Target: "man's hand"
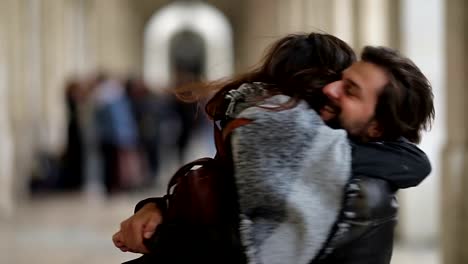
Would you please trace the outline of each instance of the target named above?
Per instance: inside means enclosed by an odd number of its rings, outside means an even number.
[[[162,221],[162,214],[158,207],[153,203],[149,203],[145,205],[131,217],[121,223],[120,230],[113,235],[113,244],[123,252],[144,253],[150,253],[143,243],[143,239],[149,239],[154,233],[157,227]]]

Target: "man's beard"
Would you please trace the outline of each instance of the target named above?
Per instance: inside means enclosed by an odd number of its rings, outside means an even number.
[[[362,132],[364,131],[360,131],[357,133],[351,133],[343,127],[338,115],[331,119],[325,122],[326,125],[333,129],[345,129],[347,133],[346,133],[349,139],[350,139],[361,142],[367,142],[368,140],[367,136]],[[364,129],[365,128],[361,129],[364,130]]]
[[[325,124],[334,129],[341,129],[343,128],[339,117],[341,113],[341,108],[336,104],[327,98],[326,98],[322,107],[326,107],[331,108],[331,109],[335,115],[332,119],[325,121]]]
[[[339,117],[337,114],[335,117],[327,121],[325,121],[325,124],[330,127],[334,129],[340,129],[342,128],[341,123],[339,119]]]

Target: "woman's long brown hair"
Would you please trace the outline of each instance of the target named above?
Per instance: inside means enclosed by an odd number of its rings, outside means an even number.
[[[268,50],[259,66],[250,71],[230,79],[212,82],[201,85],[194,85],[181,89],[176,92],[180,99],[187,101],[196,101],[216,90],[216,92],[206,105],[205,110],[209,117],[215,120],[223,119],[226,108],[225,96],[227,92],[238,87],[244,83],[261,82],[268,84],[265,88],[272,94],[284,94],[296,99],[306,100],[312,108],[317,110],[326,102],[321,90],[325,85],[339,79],[342,71],[351,65],[356,59],[354,51],[343,41],[329,34],[317,33],[309,34],[295,34],[289,35],[275,42]]]

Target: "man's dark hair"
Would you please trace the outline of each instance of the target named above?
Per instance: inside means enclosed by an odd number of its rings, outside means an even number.
[[[417,66],[409,59],[401,55],[395,50],[384,47],[376,47],[366,46],[361,55],[361,59],[366,62],[376,65],[385,69],[389,77],[389,81],[385,86],[379,97],[376,108],[375,117],[383,132],[382,137],[383,140],[393,140],[402,136],[415,143],[420,143],[422,129],[427,131],[431,127],[435,114],[433,103],[433,95],[430,83]]]

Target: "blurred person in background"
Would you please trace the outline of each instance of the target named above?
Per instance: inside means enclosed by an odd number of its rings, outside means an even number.
[[[396,193],[398,189],[416,186],[430,173],[431,167],[426,155],[413,143],[419,142],[421,131],[428,128],[434,116],[433,99],[430,84],[413,62],[393,50],[385,48],[365,47],[359,62],[355,62],[355,55],[346,43],[330,35],[313,33],[287,36],[274,44],[259,67],[236,78],[206,86],[218,91],[205,108],[209,116],[225,125],[235,118],[249,118],[253,122],[235,130],[231,139],[234,168],[234,182],[238,198],[237,219],[238,231],[226,240],[212,241],[207,236],[210,227],[185,227],[163,221],[167,203],[161,198],[151,198],[140,202],[135,209],[135,214],[121,224],[121,229],[113,237],[114,244],[123,251],[147,253],[132,263],[180,263],[188,261],[216,261],[226,263],[331,263],[389,264],[391,259],[397,214]],[[221,245],[236,245],[236,238],[242,242],[239,255],[219,256],[218,252],[225,252]]]
[[[64,101],[66,109],[67,126],[66,133],[66,143],[64,151],[58,155],[42,150],[38,152],[32,172],[30,186],[30,190],[32,194],[39,192],[66,191],[81,191],[85,182],[85,165],[86,167],[85,157],[84,128],[82,122],[82,112],[87,93],[84,85],[79,78],[73,77],[66,81],[64,89]]]
[[[98,76],[94,95],[95,105],[95,115],[97,134],[99,144],[101,152],[103,172],[103,180],[106,191],[109,195],[121,190],[128,190],[137,187],[141,184],[142,180],[141,162],[138,150],[138,136],[137,125],[133,117],[129,100],[126,95],[123,86],[120,81],[102,74]]]
[[[61,175],[61,186],[66,190],[80,190],[83,186],[85,177],[84,172],[85,165],[84,158],[85,158],[84,153],[83,130],[81,123],[80,110],[80,106],[84,100],[85,94],[84,88],[81,82],[78,79],[74,78],[67,82],[65,90],[65,98],[68,122],[67,123],[67,142],[63,160],[64,166],[63,175]]]
[[[158,171],[159,163],[159,151],[160,139],[161,105],[156,94],[148,88],[142,79],[138,78],[130,78],[126,81],[125,88],[131,107],[133,117],[137,126],[138,136],[138,145],[149,169],[148,186],[153,184]]]

